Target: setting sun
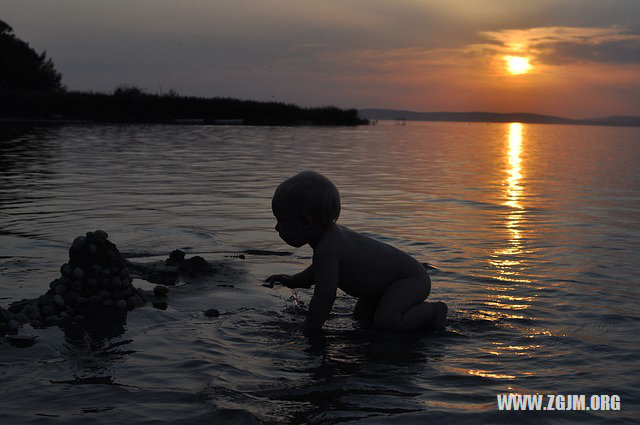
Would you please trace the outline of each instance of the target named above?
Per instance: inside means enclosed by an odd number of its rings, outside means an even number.
[[[515,75],[527,73],[532,67],[529,62],[529,59],[525,57],[515,56],[507,56],[503,59],[505,59],[507,65],[507,69],[510,73]]]

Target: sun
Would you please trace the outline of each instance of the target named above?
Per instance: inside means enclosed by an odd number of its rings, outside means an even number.
[[[529,58],[518,56],[505,56],[504,59],[506,63],[507,69],[510,73],[515,75],[527,73],[532,67],[529,62]]]

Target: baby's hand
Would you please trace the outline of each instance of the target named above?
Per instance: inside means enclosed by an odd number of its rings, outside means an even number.
[[[273,288],[274,284],[281,284],[287,287],[291,288],[295,287],[292,285],[294,284],[292,276],[284,274],[275,274],[265,279],[266,283],[262,286]]]

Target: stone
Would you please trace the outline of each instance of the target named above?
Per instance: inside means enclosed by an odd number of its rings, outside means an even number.
[[[114,301],[110,299],[106,299],[102,302],[102,306],[105,307],[109,308],[114,306]]]
[[[46,318],[48,316],[55,315],[56,311],[55,311],[54,307],[53,307],[49,305],[44,305],[40,310],[40,312],[41,316]]]
[[[97,230],[94,232],[96,236],[100,238],[107,239],[108,237],[108,233],[105,231],[101,230]]]
[[[116,300],[115,306],[121,309],[127,309],[128,305],[126,300],[121,299],[117,301]]]
[[[168,305],[166,301],[154,301],[152,304],[154,308],[156,308],[162,310],[166,310],[168,307]]]
[[[18,313],[16,316],[16,320],[20,323],[26,323],[28,320],[27,315],[23,313]]]
[[[81,279],[84,275],[84,271],[79,267],[77,267],[73,269],[73,274],[77,279]]]
[[[64,298],[66,302],[67,303],[72,305],[78,303],[79,296],[78,292],[73,291],[69,291]]]
[[[55,294],[58,295],[63,296],[66,292],[66,286],[62,284],[59,284],[56,288],[55,290]]]
[[[58,316],[56,315],[50,315],[45,317],[45,325],[51,325],[56,324],[58,320]]]
[[[53,301],[55,305],[59,307],[63,307],[65,306],[65,302],[62,296],[60,295],[56,295],[53,297]]]
[[[111,292],[104,290],[101,291],[97,294],[104,299],[108,299],[111,298]]]
[[[78,236],[80,237],[75,238],[72,244],[72,248],[77,251],[81,251],[83,247],[86,240],[87,239],[83,236]]]
[[[74,281],[71,287],[73,290],[78,292],[82,290],[83,288],[82,282],[77,280],[75,281]]]
[[[61,311],[63,312],[60,312],[59,316],[61,319],[68,318],[69,316],[69,314],[65,311]]]
[[[89,247],[89,251],[90,255],[95,255],[97,251],[97,249],[95,245],[94,244],[90,244]]]
[[[81,296],[79,296],[77,302],[79,305],[83,305],[88,303],[88,298]]]
[[[76,315],[74,318],[75,321],[81,321],[85,319],[85,316],[81,315]]]
[[[63,275],[66,276],[70,276],[73,272],[73,270],[69,264],[66,263],[62,265],[60,270]]]
[[[176,265],[184,261],[185,259],[185,252],[178,249],[174,250],[170,253],[169,258],[166,262],[167,265],[171,264]]]
[[[167,286],[163,285],[156,285],[154,288],[154,294],[159,297],[163,297],[166,296],[169,291],[169,289]]]
[[[13,346],[19,348],[26,348],[32,346],[35,342],[36,336],[27,335],[21,334],[13,335],[7,336],[7,341]]]
[[[51,297],[47,295],[42,295],[38,297],[38,303],[40,306],[44,306],[48,304],[51,300]]]
[[[98,264],[93,264],[92,267],[95,276],[96,275],[100,275],[102,272],[102,267]]]
[[[116,288],[118,288],[122,286],[122,282],[120,278],[116,276],[111,279],[111,285]]]
[[[213,317],[218,317],[220,314],[219,310],[215,309],[216,308],[212,308],[205,311],[204,314],[206,317],[215,318]]]
[[[19,327],[19,325],[18,321],[14,320],[9,320],[7,323],[7,328],[8,332],[12,333],[17,331]]]

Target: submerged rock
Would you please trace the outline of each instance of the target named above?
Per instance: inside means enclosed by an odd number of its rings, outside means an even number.
[[[169,291],[169,288],[166,286],[162,285],[158,285],[154,287],[154,294],[159,297],[163,297],[166,296]]]
[[[206,310],[204,313],[205,316],[208,317],[212,318],[219,317],[220,313],[218,309],[213,308]]]

